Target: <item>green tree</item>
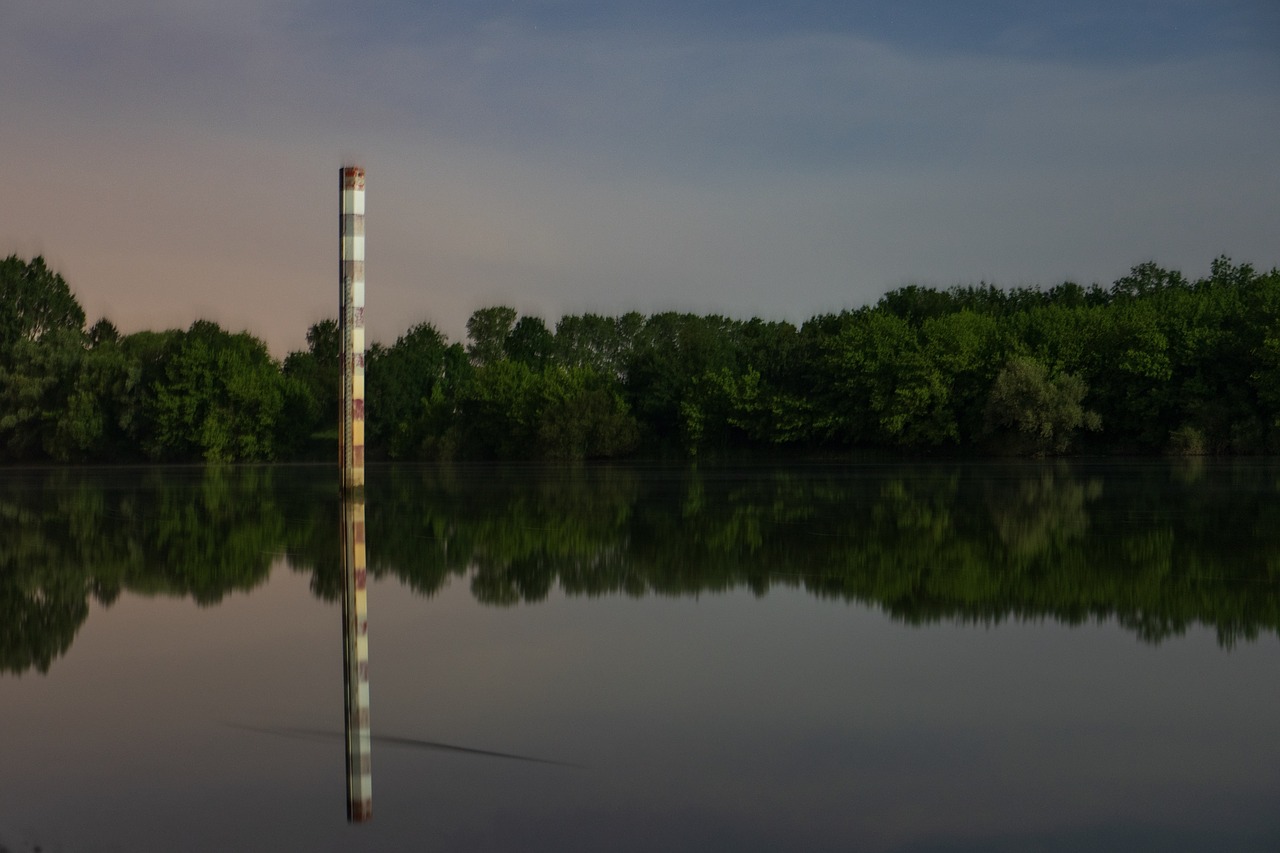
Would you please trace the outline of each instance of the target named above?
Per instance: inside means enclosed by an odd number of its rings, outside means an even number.
[[[288,393],[288,406],[291,420],[305,419],[298,431],[305,434],[333,430],[338,422],[340,405],[342,368],[341,343],[337,321],[330,318],[311,325],[306,334],[308,350],[290,352],[283,363],[284,375],[299,384]]]
[[[87,446],[92,445],[102,428],[99,413],[84,405],[75,392],[82,365],[86,357],[84,338],[79,331],[62,328],[46,331],[39,340],[23,337],[13,343],[6,364],[0,364],[0,453],[10,460],[34,460],[46,455],[66,462],[72,454],[64,453],[58,432],[60,423],[67,432],[78,430],[81,434],[73,444],[80,440]]]
[[[542,369],[551,363],[555,348],[555,337],[539,317],[522,316],[515,324],[505,340],[505,350],[507,357],[525,364],[534,369]]]
[[[958,309],[956,296],[951,292],[912,284],[888,292],[879,301],[875,308],[904,320],[914,326],[918,326],[925,321],[951,313]]]
[[[638,426],[626,405],[616,381],[589,368],[546,368],[539,378],[536,420],[538,453],[545,458],[568,460],[617,457],[631,451],[638,442]]]
[[[1112,298],[1127,299],[1147,297],[1169,289],[1183,289],[1189,287],[1185,277],[1179,272],[1164,269],[1151,260],[1133,267],[1127,275],[1117,280],[1111,289]]]
[[[75,382],[46,443],[46,449],[53,458],[62,461],[118,461],[136,458],[139,454],[129,445],[122,421],[122,414],[126,399],[131,367],[117,337],[99,335],[96,344],[82,356]]]
[[[590,313],[562,317],[555,327],[555,362],[566,367],[590,367],[603,376],[611,376],[624,381],[637,339],[647,323],[646,318],[637,312],[630,312],[618,317],[609,317]]]
[[[535,458],[537,454],[537,434],[541,386],[541,376],[522,362],[500,360],[478,368],[459,402],[458,439],[461,452],[466,456],[493,459]]]
[[[946,395],[939,395],[929,418],[932,432],[922,436],[936,443],[970,443],[981,434],[982,411],[986,396],[1007,343],[1001,334],[997,320],[989,315],[978,314],[968,309],[926,320],[922,325],[920,333],[923,355],[947,388]]]
[[[14,254],[0,261],[0,359],[5,359],[19,339],[38,342],[55,330],[79,333],[83,331],[85,320],[84,312],[61,275],[49,269],[40,255],[25,263]]]
[[[479,309],[472,314],[466,325],[469,342],[467,348],[468,355],[476,366],[485,366],[494,364],[507,357],[506,345],[517,318],[517,312],[512,308],[504,306],[496,306]]]
[[[1010,360],[997,376],[991,390],[986,409],[987,433],[996,445],[1018,454],[1039,455],[1065,453],[1079,429],[1099,430],[1102,426],[1099,415],[1082,407],[1087,388],[1082,379],[1064,372],[1052,378],[1043,363],[1031,357],[1019,356]]]
[[[836,435],[852,443],[870,443],[908,448],[929,448],[957,440],[958,428],[950,406],[951,388],[947,377],[921,345],[919,333],[905,320],[884,310],[864,310],[850,315],[828,347],[827,357],[836,395],[829,399]]]
[[[156,389],[161,385],[170,356],[178,351],[184,332],[175,328],[161,332],[143,331],[124,336],[119,345],[126,362],[126,375],[122,390],[118,395],[116,420],[122,432],[131,457],[154,457],[159,445],[156,423],[154,419]]]
[[[649,442],[661,446],[677,445],[681,439],[682,407],[688,401],[698,377],[727,369],[736,375],[739,361],[734,331],[738,324],[721,316],[700,316],[669,312],[651,316],[634,338],[629,361],[625,368],[625,392],[628,404],[648,433]]]
[[[1260,418],[1266,431],[1265,446],[1270,453],[1280,452],[1280,270],[1275,269],[1259,277],[1250,299],[1253,304],[1252,321],[1256,328],[1250,382],[1258,399]]]
[[[464,379],[456,374],[462,369],[471,370],[459,357],[461,348],[449,345],[443,335],[430,323],[421,323],[411,328],[390,347],[372,349],[366,362],[367,413],[370,441],[395,458],[411,458],[431,436],[425,431],[429,428],[442,430],[448,426],[437,419],[425,419],[428,407],[434,405],[437,411],[443,411],[445,396],[451,398],[447,406],[450,410],[458,386]]]
[[[1170,427],[1166,402],[1170,397],[1170,381],[1173,377],[1173,365],[1170,359],[1169,339],[1165,332],[1160,310],[1151,298],[1125,298],[1114,303],[1105,310],[1102,329],[1093,348],[1097,366],[1088,376],[1092,393],[1113,442],[1148,451],[1163,449]]]
[[[1191,290],[1164,294],[1156,302],[1161,328],[1168,339],[1171,376],[1162,389],[1160,422],[1166,428],[1177,425],[1183,435],[1200,435],[1205,452],[1263,453],[1271,447],[1272,425],[1267,414],[1267,389],[1241,378],[1253,376],[1266,359],[1265,340],[1274,332],[1277,317],[1272,295],[1269,299],[1267,278],[1256,273],[1248,264],[1233,265],[1228,257],[1220,257],[1213,262],[1210,277],[1196,281]]]
[[[122,337],[115,325],[105,318],[99,318],[87,332],[87,338],[90,346],[95,348],[104,344],[119,343]]]
[[[202,458],[208,461],[243,461],[275,459],[285,397],[283,376],[262,342],[247,333],[230,334],[211,321],[197,321],[175,341],[175,346],[166,359],[163,374],[154,387],[150,414],[156,428],[149,454],[158,459],[181,459]]]
[[[477,370],[458,402],[458,413],[451,428],[450,443],[464,456],[494,459],[543,459],[576,460],[619,456],[635,448],[639,430],[623,399],[616,381],[585,367],[568,368],[548,367],[538,371],[519,361],[504,360]]]

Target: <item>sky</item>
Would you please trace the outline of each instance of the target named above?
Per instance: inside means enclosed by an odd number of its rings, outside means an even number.
[[[421,321],[460,341],[472,310],[503,303],[553,324],[566,313],[679,310],[801,322],[817,314],[862,306],[903,285],[1110,283],[1146,260],[1198,277],[1222,254],[1265,270],[1280,265],[1280,4],[1272,0],[965,0],[730,2],[726,0],[527,0],[360,0],[5,0],[0,6],[0,255],[42,256],[65,277],[92,321],[105,315],[124,332],[188,326],[199,317],[262,337],[277,357],[304,346],[307,327],[338,312],[338,169],[348,163],[367,168],[367,320],[371,337],[386,344]]]

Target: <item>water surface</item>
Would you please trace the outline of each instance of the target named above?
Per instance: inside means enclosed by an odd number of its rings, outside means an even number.
[[[774,849],[919,851],[1280,849],[1280,681],[1280,468],[1270,463],[819,464],[764,467],[373,467],[367,497],[373,820],[346,823],[340,509],[335,471],[325,468],[10,470],[0,473],[0,844],[9,850]]]

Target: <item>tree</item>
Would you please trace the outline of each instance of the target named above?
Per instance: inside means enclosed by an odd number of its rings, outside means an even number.
[[[299,429],[306,434],[333,429],[339,417],[342,369],[341,342],[337,321],[330,318],[314,324],[308,329],[306,337],[309,350],[291,352],[284,361],[283,370],[285,376],[295,381],[299,386],[290,392],[291,417],[304,417],[307,421]]]
[[[1093,395],[1107,421],[1108,430],[1113,442],[1132,442],[1148,450],[1160,450],[1167,439],[1172,413],[1170,404],[1183,405],[1188,401],[1178,401],[1170,394],[1174,368],[1170,358],[1170,342],[1166,332],[1167,322],[1153,298],[1122,298],[1105,309],[1102,327],[1092,349],[1097,365],[1088,377]]]
[[[45,443],[46,450],[55,459],[61,461],[101,460],[113,461],[138,457],[137,451],[127,442],[121,417],[127,396],[130,364],[117,338],[99,335],[99,342],[83,354],[73,387]]]
[[[631,451],[638,441],[638,425],[625,404],[616,381],[589,368],[573,368],[563,369],[551,367],[544,370],[540,378],[536,417],[537,447],[540,455],[546,458],[569,460],[616,457]]]
[[[525,364],[536,369],[541,369],[549,364],[554,354],[555,344],[555,337],[540,318],[524,316],[517,321],[505,340],[505,350],[507,357]]]
[[[721,369],[738,370],[738,355],[733,334],[737,324],[726,318],[668,312],[651,316],[635,337],[630,359],[625,369],[625,389],[629,406],[649,433],[650,440],[657,444],[673,445],[681,436],[681,408],[698,378],[709,372],[718,373]]]
[[[1178,271],[1165,270],[1154,262],[1149,261],[1132,267],[1129,273],[1115,282],[1111,290],[1112,298],[1139,298],[1152,295],[1166,289],[1189,287],[1185,277]]]
[[[69,406],[85,355],[84,342],[80,332],[67,329],[53,329],[42,335],[39,341],[24,337],[18,339],[11,349],[6,365],[0,362],[0,452],[12,460],[34,460],[45,454],[65,461],[69,456],[58,452],[55,434],[60,420],[83,415],[89,420],[81,430],[90,433],[84,438],[89,443],[101,429],[96,413],[81,406]]]
[[[504,306],[498,306],[479,309],[472,314],[466,325],[469,342],[467,352],[475,366],[491,365],[507,357],[507,340],[513,329],[517,316],[515,309]]]
[[[366,379],[370,440],[394,458],[405,458],[414,455],[427,437],[423,432],[425,408],[433,398],[439,398],[462,380],[455,375],[460,365],[450,355],[451,348],[442,334],[429,323],[419,323],[398,338],[392,347],[371,349],[367,363]]]
[[[119,344],[126,362],[126,375],[123,387],[118,398],[116,419],[129,449],[129,456],[153,455],[158,442],[154,417],[154,403],[156,390],[164,376],[169,359],[179,348],[184,332],[175,328],[161,332],[141,331],[125,336]]]
[[[1274,269],[1269,273],[1259,277],[1251,297],[1253,303],[1252,318],[1258,328],[1254,353],[1254,368],[1250,376],[1251,384],[1259,402],[1260,418],[1266,430],[1266,448],[1272,453],[1280,451],[1280,270]]]
[[[47,333],[39,342],[23,339],[14,346],[9,366],[0,366],[0,455],[16,460],[33,460],[43,457],[62,462],[122,459],[131,456],[120,416],[126,403],[130,366],[118,342],[108,341],[87,350],[87,337],[64,328]]]
[[[980,434],[982,426],[982,407],[1004,347],[997,320],[989,315],[963,310],[925,321],[921,329],[922,350],[927,361],[942,379],[947,389],[945,397],[939,398],[932,414],[933,434],[925,437],[936,442],[970,442]]]
[[[916,327],[927,319],[939,317],[957,310],[956,301],[952,293],[912,284],[887,292],[879,301],[875,308],[907,321]]]
[[[119,343],[121,336],[115,325],[105,318],[99,318],[87,332],[87,339],[90,346],[95,347],[105,344]]]
[[[1067,451],[1077,431],[1082,428],[1096,430],[1101,429],[1101,421],[1097,413],[1085,410],[1082,403],[1087,391],[1085,383],[1075,375],[1064,373],[1052,378],[1041,362],[1031,357],[1019,356],[1010,360],[996,378],[991,390],[986,409],[987,434],[1006,449],[1021,455],[1059,454]]]
[[[523,363],[506,360],[501,360],[478,368],[459,402],[459,446],[465,456],[493,459],[515,459],[535,457],[540,376]]]
[[[254,461],[275,459],[284,403],[283,376],[262,342],[247,333],[230,334],[211,321],[197,321],[177,339],[164,364],[163,376],[155,383],[149,411],[156,429],[149,451],[154,458],[167,459],[203,458],[208,461]]]
[[[0,358],[5,358],[19,339],[37,342],[53,330],[61,330],[81,333],[86,316],[62,276],[49,269],[40,255],[26,264],[14,254],[0,261]]]
[[[905,320],[882,309],[860,311],[850,315],[837,336],[828,344],[827,359],[836,394],[831,414],[837,435],[850,443],[870,442],[909,448],[927,448],[958,440],[958,429],[950,405],[951,386],[948,378],[921,345],[919,333]]]
[[[637,339],[647,323],[646,318],[637,312],[630,312],[618,317],[608,317],[591,313],[561,317],[555,328],[555,361],[565,367],[591,367],[602,375],[615,377],[624,381]]]
[[[616,381],[585,367],[563,368],[552,366],[537,372],[520,361],[506,360],[478,369],[461,395],[450,441],[464,456],[494,459],[544,459],[575,460],[619,456],[635,448],[639,430],[621,395]]]

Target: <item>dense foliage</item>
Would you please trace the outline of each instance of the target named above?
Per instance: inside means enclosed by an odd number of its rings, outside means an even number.
[[[1192,459],[1131,464],[1030,462],[752,466],[598,466],[396,465],[371,468],[366,513],[369,565],[375,578],[394,578],[424,596],[462,582],[481,603],[502,606],[541,601],[557,589],[565,595],[693,595],[728,590],[800,589],[819,597],[864,604],[910,624],[1050,619],[1068,624],[1111,619],[1150,643],[1205,625],[1226,645],[1280,634],[1280,484],[1275,463]],[[0,478],[0,672],[45,671],[71,644],[95,601],[108,606],[122,593],[187,597],[205,605],[264,582],[278,559],[307,576],[315,595],[334,601],[342,591],[337,476],[333,465],[13,469]]]
[[[1220,257],[1197,282],[1149,262],[1138,266],[1108,289],[1065,283],[1049,289],[970,286],[941,290],[910,286],[890,292],[872,306],[813,318],[802,325],[675,313],[565,316],[552,327],[503,305],[478,310],[467,323],[467,344],[451,343],[429,323],[415,325],[388,347],[373,343],[366,357],[370,452],[394,459],[575,459],[675,453],[691,456],[761,450],[825,451],[872,447],[907,453],[1061,454],[1076,452],[1251,454],[1280,452],[1280,270],[1263,273]],[[339,346],[336,322],[317,323],[307,333],[308,348],[276,363],[258,339],[199,320],[188,329],[122,335],[105,319],[86,329],[85,316],[64,281],[43,263],[10,257],[0,264],[0,460],[224,461],[328,458],[336,420]]]

